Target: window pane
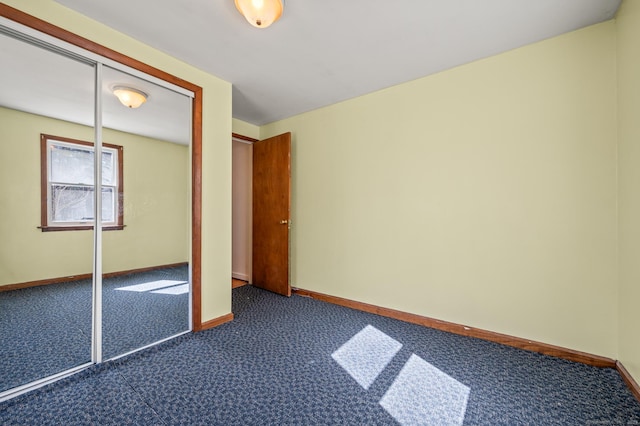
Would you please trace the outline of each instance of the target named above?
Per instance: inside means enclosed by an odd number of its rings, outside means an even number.
[[[113,152],[109,151],[104,151],[105,148],[103,148],[102,157],[102,185],[116,185],[116,178],[115,174],[116,172],[116,168],[115,164],[116,156]]]
[[[52,185],[52,222],[87,222],[93,220],[94,187],[85,186],[56,185]],[[115,192],[114,188],[111,187],[102,189],[102,223],[115,223]]]
[[[51,181],[63,183],[93,185],[93,161],[94,151],[92,147],[72,147],[53,143],[50,145],[51,153]],[[115,152],[110,150],[102,152],[102,181],[103,185],[116,185],[117,181],[116,177],[117,167],[116,169],[117,156]]]
[[[79,184],[92,185],[94,176],[93,159],[93,152],[91,148],[77,148],[53,144],[50,146],[51,154],[51,180],[54,182],[61,182],[73,184]]]
[[[102,187],[102,223],[115,223],[116,221],[114,216],[115,212],[115,192],[113,187],[108,188]]]
[[[93,187],[81,186],[59,185],[52,185],[51,194],[52,203],[51,210],[52,221],[57,222],[84,222],[93,220]]]

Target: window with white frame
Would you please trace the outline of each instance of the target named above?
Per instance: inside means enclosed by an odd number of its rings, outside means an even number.
[[[93,143],[66,138],[41,134],[42,186],[42,231],[92,229],[94,218],[94,147]],[[123,229],[122,202],[123,198],[122,159],[123,150],[120,145],[102,144],[102,207],[101,212],[103,229]]]

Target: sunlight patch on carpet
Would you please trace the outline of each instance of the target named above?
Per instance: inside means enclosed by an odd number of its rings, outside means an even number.
[[[419,357],[413,354],[402,369],[396,379],[380,401],[381,406],[402,425],[441,425],[462,426],[464,419],[470,389],[466,386]]]
[[[331,355],[334,360],[351,375],[352,378],[366,390],[370,386],[402,347],[402,344],[369,324],[355,335]]]
[[[173,286],[180,284],[184,284],[186,281],[163,280],[155,281],[144,283],[123,287],[116,288],[116,290],[128,291],[139,292],[145,292]]]
[[[186,283],[185,284],[174,286],[153,291],[150,293],[163,294],[178,295],[188,293],[189,291],[189,285],[190,284]]]

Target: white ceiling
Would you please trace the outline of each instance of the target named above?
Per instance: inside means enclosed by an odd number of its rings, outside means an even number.
[[[95,72],[93,67],[65,56],[11,37],[0,35],[0,57],[8,58],[0,68],[0,106],[90,126],[94,123],[94,88]],[[102,122],[104,127],[141,135],[156,139],[187,145],[190,140],[191,114],[189,97],[117,70],[104,66],[102,77]],[[122,85],[136,88],[148,94],[148,102],[138,109],[129,109],[122,105],[112,93],[112,87]]]
[[[622,0],[401,0],[394,2],[379,0],[287,0],[282,19],[267,29],[254,28],[237,12],[233,0],[111,0],[107,1],[55,0],[62,4],[233,84],[233,116],[257,126],[418,78],[612,18]]]
[[[431,74],[462,64],[612,18],[621,0],[402,0],[391,4],[378,0],[288,0],[282,19],[267,29],[254,28],[235,10],[234,0],[111,0],[107,2],[89,2],[82,0],[56,0],[62,4],[195,66],[233,83],[233,116],[257,126]],[[7,37],[0,37],[0,57],[11,58],[0,67],[0,105],[33,113],[88,125],[93,123],[93,72],[91,68],[61,56]],[[104,68],[103,85],[103,126],[168,141],[188,144],[190,123],[189,98],[119,71]],[[149,93],[149,101],[136,111],[122,107],[111,93],[111,88],[118,84],[130,85]]]

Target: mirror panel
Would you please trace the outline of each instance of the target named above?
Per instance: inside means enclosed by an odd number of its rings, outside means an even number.
[[[109,359],[189,330],[189,268],[190,214],[189,184],[190,180],[190,127],[191,121],[190,98],[118,70],[104,66],[102,76],[103,102],[103,148],[118,146],[122,149],[123,187],[120,203],[124,229],[103,232],[103,358]],[[113,94],[114,87],[126,87],[144,93],[148,98],[139,108],[127,108]]]
[[[200,234],[200,216],[192,217],[191,204],[200,207],[200,129],[195,130],[195,148],[191,149],[191,122],[201,114],[200,88],[189,83],[182,87],[195,91],[195,102],[189,97],[37,41],[0,27],[0,57],[9,58],[0,69],[0,143],[4,149],[0,159],[0,181],[5,183],[0,203],[0,315],[0,393],[2,397],[74,369],[109,359],[190,330],[191,302],[191,233]],[[104,292],[94,295],[92,271],[94,256],[93,232],[95,185],[93,174],[95,127],[95,74],[101,74],[102,157],[101,204],[102,228],[98,267],[103,272]],[[149,94],[149,101],[139,110],[125,108],[112,96],[115,82],[142,88]],[[148,274],[139,284],[163,283],[148,293],[151,303],[143,303],[127,290],[115,290],[115,286],[134,275]],[[102,306],[104,310],[94,313],[101,335],[93,336],[92,306]],[[175,78],[152,68],[153,78]],[[199,312],[199,297],[194,298],[194,312]],[[200,252],[194,249],[194,259],[199,266]],[[191,198],[192,161],[195,186]],[[109,59],[119,54],[103,49]],[[136,310],[141,321],[132,321]],[[135,60],[125,62],[137,68]]]
[[[95,66],[0,33],[0,57],[4,58],[0,73],[0,189],[0,316],[0,392],[91,362],[92,315],[93,221],[93,192],[94,90]]]

